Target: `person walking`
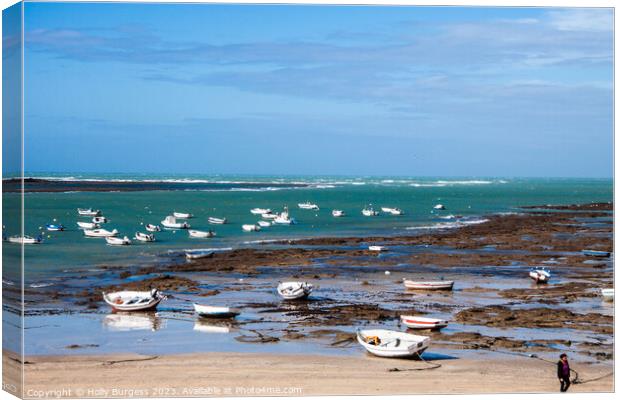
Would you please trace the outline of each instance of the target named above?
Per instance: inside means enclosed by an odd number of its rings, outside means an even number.
[[[567,355],[564,353],[560,355],[560,359],[557,365],[557,374],[560,381],[561,386],[560,388],[561,392],[566,392],[570,385],[570,367],[568,362]]]

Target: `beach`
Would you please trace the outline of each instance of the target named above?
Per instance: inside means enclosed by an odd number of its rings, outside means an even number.
[[[429,365],[403,360],[389,360],[363,355],[347,357],[284,355],[254,355],[235,353],[201,353],[160,356],[156,358],[135,354],[121,354],[101,356],[51,356],[29,357],[25,369],[26,395],[34,397],[41,393],[65,392],[65,397],[133,397],[240,396],[254,395],[269,396],[411,394],[508,393],[546,393],[559,391],[555,365],[540,360],[516,358],[502,358],[491,360],[449,360],[435,361],[442,366],[431,370]],[[582,380],[604,377],[594,381],[571,385],[570,392],[613,392],[613,368],[577,363],[572,365]],[[430,368],[425,370],[411,370],[415,368]],[[9,362],[5,354],[4,363]]]

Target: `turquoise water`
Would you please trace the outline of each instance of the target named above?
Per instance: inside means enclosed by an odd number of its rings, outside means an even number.
[[[69,228],[63,232],[46,232],[43,244],[25,246],[25,283],[36,285],[60,273],[102,265],[119,265],[155,262],[160,254],[186,249],[217,248],[252,246],[254,241],[319,236],[355,236],[409,234],[423,229],[455,226],[454,220],[440,218],[452,215],[463,215],[462,223],[477,223],[485,214],[520,211],[515,208],[522,205],[563,204],[608,201],[613,200],[613,180],[607,179],[423,178],[291,177],[186,176],[182,177],[101,175],[97,176],[75,176],[69,177],[54,176],[55,179],[179,180],[220,183],[221,188],[215,190],[116,192],[29,193],[25,195],[25,234],[37,236],[48,222],[55,220]],[[135,231],[145,231],[140,224],[157,223],[175,210],[195,214],[189,221],[193,228],[203,230],[214,229],[218,236],[210,239],[190,239],[184,230],[158,232],[156,243],[144,244],[134,241],[132,246],[115,247],[107,246],[104,239],[84,237],[75,222],[88,219],[77,215],[77,207],[99,208],[110,221],[102,226],[108,229],[118,229],[121,234],[133,238]],[[242,232],[241,225],[255,223],[260,219],[249,212],[250,208],[259,207],[281,210],[287,204],[297,224],[290,226],[275,226],[251,233]],[[370,202],[378,209],[383,206],[398,207],[405,211],[405,216],[362,217],[361,209]],[[18,219],[4,214],[4,232],[7,236],[19,233]],[[284,189],[269,187],[269,183],[307,183],[309,187]],[[265,182],[264,188],[252,189],[237,188],[236,182]],[[4,244],[5,255],[10,258],[19,256],[19,245]],[[310,201],[319,205],[320,211],[300,210],[296,203]],[[224,225],[208,225],[208,216],[226,217],[230,223]],[[19,203],[19,194],[4,194],[5,203],[12,204]],[[342,218],[332,218],[331,209],[343,209],[348,215]],[[5,277],[16,276],[10,265],[5,265]],[[445,204],[447,211],[434,211],[433,206],[438,203]]]

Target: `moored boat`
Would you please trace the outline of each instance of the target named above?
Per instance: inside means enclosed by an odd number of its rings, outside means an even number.
[[[433,208],[433,209],[438,210],[444,210],[447,208],[442,204],[436,204]]]
[[[255,224],[246,224],[242,225],[242,230],[246,232],[249,232],[260,231],[260,226]]]
[[[602,296],[605,301],[614,301],[614,288],[604,288],[602,289],[601,290],[601,294]]]
[[[399,215],[404,215],[404,213],[401,209],[397,208],[387,207],[382,207],[381,210],[385,213],[398,216]]]
[[[240,310],[236,308],[227,307],[223,306],[210,306],[202,305],[194,303],[193,305],[196,312],[200,317],[211,318],[233,318],[240,314]]]
[[[107,223],[108,221],[106,217],[102,216],[96,216],[92,218],[92,222],[96,224],[98,224]]]
[[[108,293],[103,293],[103,300],[116,311],[139,311],[154,310],[161,301],[165,299],[165,296],[160,293],[157,289],[153,289],[150,291],[123,291]]]
[[[107,244],[115,246],[124,246],[129,245],[131,244],[131,240],[126,236],[122,238],[112,237],[114,236],[107,236],[109,237],[105,237]]]
[[[189,237],[192,238],[210,238],[216,236],[215,232],[211,231],[212,230],[207,231],[193,230],[188,230]]]
[[[9,243],[22,244],[38,244],[42,242],[42,238],[43,237],[39,236],[36,238],[26,235],[22,236],[12,236],[7,239]]]
[[[272,210],[267,208],[254,208],[250,210],[251,213],[255,215],[270,214],[272,213]]]
[[[292,281],[290,282],[284,282],[280,283],[277,287],[277,291],[280,296],[286,300],[294,300],[307,298],[313,290],[313,285],[307,282],[298,282]]]
[[[65,229],[65,227],[61,224],[48,224],[47,223],[46,228],[48,231],[64,231]]]
[[[362,330],[357,332],[357,340],[368,352],[379,357],[400,358],[418,357],[430,346],[430,338],[425,336],[413,335],[408,333],[383,329],[371,329],[367,330]]]
[[[211,224],[225,224],[227,223],[227,219],[225,218],[208,217],[208,222]]]
[[[161,223],[165,228],[172,229],[186,229],[190,228],[190,225],[185,222],[177,222],[177,220],[175,216],[167,216],[163,221],[162,219]]]
[[[134,238],[139,241],[144,242],[153,242],[155,241],[155,237],[154,234],[148,234],[141,232],[136,232]]]
[[[268,227],[272,226],[272,223],[268,221],[261,221],[263,220],[257,222],[257,224],[261,227]]]
[[[440,319],[434,318],[414,316],[403,315],[399,318],[403,324],[409,328],[414,329],[440,329],[448,325],[448,321]]]
[[[98,224],[91,222],[84,222],[78,221],[77,224],[80,228],[85,229],[96,229],[100,227]]]
[[[294,219],[290,217],[287,206],[286,208],[285,206],[284,211],[283,211],[272,221],[277,224],[286,225],[290,225],[295,223]]]
[[[529,271],[529,277],[535,281],[537,283],[548,283],[548,282],[550,278],[550,271],[545,268],[534,268]]]
[[[416,281],[405,279],[402,281],[407,289],[424,290],[453,290],[454,281],[443,281],[445,280],[437,281]]]
[[[591,250],[585,249],[587,250],[582,250],[582,254],[586,256],[599,257],[610,257],[611,253],[607,251]]]
[[[265,213],[260,215],[264,219],[269,220],[273,220],[277,218],[278,218],[279,215],[278,214],[270,213]]]
[[[84,209],[78,208],[77,210],[79,215],[82,216],[97,216],[101,215],[101,211],[99,210],[95,210],[91,208]]]
[[[345,216],[345,212],[342,210],[341,210],[336,209],[332,210],[332,216],[335,217],[343,217]]]
[[[150,232],[157,232],[161,231],[161,227],[157,225],[151,224],[147,224],[145,227],[146,230]]]
[[[186,219],[193,218],[193,215],[189,213],[177,212],[173,212],[173,216],[180,219]]]
[[[301,209],[310,210],[319,210],[319,209],[318,205],[308,202],[304,202],[306,203],[298,203],[298,207]]]
[[[367,206],[362,210],[362,214],[369,217],[372,216],[377,216],[379,213],[371,206]]]
[[[115,228],[111,231],[109,231],[105,229],[95,229],[91,230],[87,229],[84,229],[84,235],[90,237],[112,237],[117,236],[118,232]]]

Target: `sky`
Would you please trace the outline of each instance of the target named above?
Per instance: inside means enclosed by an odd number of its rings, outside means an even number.
[[[612,9],[546,8],[417,7],[265,5],[37,3],[25,3],[24,107],[26,171],[77,172],[353,175],[611,177],[613,169],[613,13]]]

